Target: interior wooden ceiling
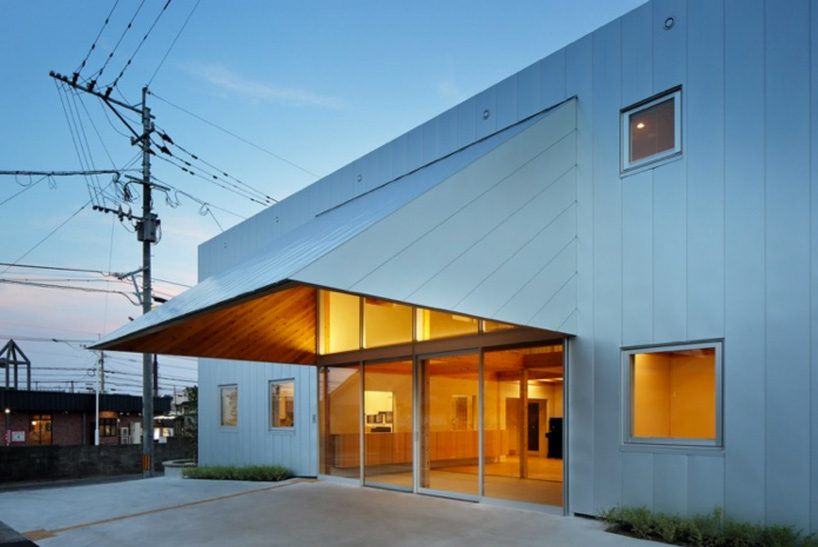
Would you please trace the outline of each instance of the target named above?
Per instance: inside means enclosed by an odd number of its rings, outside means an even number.
[[[107,348],[114,351],[145,352],[161,354],[299,364],[316,364],[316,289],[312,287],[290,285],[280,290],[181,319],[152,333],[126,339]]]

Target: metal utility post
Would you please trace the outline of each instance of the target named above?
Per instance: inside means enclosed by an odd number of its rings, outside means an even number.
[[[97,377],[95,396],[95,419],[94,442],[95,447],[100,445],[100,434],[99,430],[100,420],[100,413],[99,400],[101,383],[103,376],[103,361],[104,357],[101,351],[96,373]]]
[[[150,176],[150,136],[153,129],[150,112],[146,104],[148,89],[146,85],[142,90],[142,135],[140,136],[142,153],[142,186],[143,202],[142,219],[137,225],[137,238],[142,242],[143,260],[142,283],[142,297],[143,313],[150,312],[152,300],[151,271],[151,243],[156,241],[157,222],[156,217],[152,212],[151,181]],[[143,478],[154,477],[153,412],[153,360],[151,354],[145,353],[143,359],[143,446],[142,462]]]

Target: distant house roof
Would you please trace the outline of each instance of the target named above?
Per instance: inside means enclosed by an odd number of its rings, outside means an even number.
[[[17,390],[0,388],[0,409],[8,408],[15,412],[84,412],[93,413],[95,409],[95,395],[91,393],[81,393]],[[118,394],[100,394],[100,411],[129,412],[138,413],[142,411],[142,398],[137,396]],[[170,410],[171,397],[154,398],[154,413],[164,413]]]

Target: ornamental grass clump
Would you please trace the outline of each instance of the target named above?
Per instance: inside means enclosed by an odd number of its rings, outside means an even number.
[[[818,547],[818,539],[815,535],[805,536],[798,530],[790,526],[763,526],[755,523],[739,522],[724,518],[720,508],[716,508],[712,513],[690,517],[653,512],[644,507],[616,507],[603,513],[602,518],[608,525],[608,531],[638,538],[660,541],[670,544],[689,546],[716,547]]]
[[[222,480],[259,481],[280,481],[288,479],[292,477],[293,473],[285,467],[277,465],[260,465],[256,466],[206,466],[183,469],[184,478],[199,479]]]

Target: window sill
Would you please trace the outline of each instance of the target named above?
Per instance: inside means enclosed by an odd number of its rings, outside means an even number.
[[[620,171],[620,178],[624,179],[632,175],[642,173],[679,160],[683,157],[682,151],[677,151],[671,154],[646,161]]]
[[[693,445],[671,444],[629,442],[620,445],[620,452],[646,453],[688,455],[719,457],[724,457],[725,451],[724,446],[706,445]]]

